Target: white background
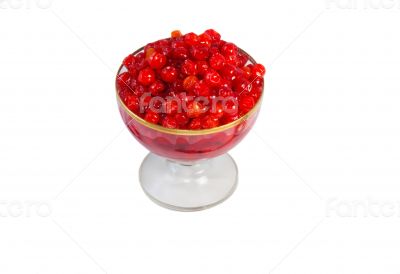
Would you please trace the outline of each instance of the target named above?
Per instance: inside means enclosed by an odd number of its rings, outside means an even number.
[[[277,273],[331,274],[378,273],[400,274],[400,30],[400,0],[214,1],[128,1],[0,0],[0,274],[89,274],[162,273],[166,274]],[[267,67],[266,92],[260,117],[254,129],[242,143],[230,152],[240,168],[239,188],[228,201],[212,209],[194,213],[183,213],[166,210],[152,203],[141,190],[137,178],[138,168],[147,151],[136,142],[124,127],[116,107],[114,85],[115,72],[124,56],[146,43],[168,35],[174,29],[199,32],[212,27],[222,33],[224,39],[235,42]]]

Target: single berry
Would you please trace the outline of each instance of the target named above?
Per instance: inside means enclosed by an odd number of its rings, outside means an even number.
[[[266,71],[264,66],[261,64],[256,64],[252,67],[252,71],[253,75],[260,77],[263,77],[265,75],[265,71]]]
[[[184,41],[187,45],[191,46],[195,45],[199,43],[199,39],[198,35],[194,34],[196,33],[191,32],[189,33],[187,33],[184,37]]]
[[[135,68],[135,62],[136,60],[134,55],[132,54],[128,55],[123,61],[123,65],[130,71],[133,70],[137,70]]]
[[[166,116],[162,121],[162,125],[163,127],[170,128],[174,129],[178,127],[178,124],[175,118],[170,116]]]
[[[209,29],[204,32],[204,33],[208,34],[211,38],[213,42],[219,42],[221,40],[221,36],[218,32],[213,29]]]
[[[163,81],[170,83],[176,80],[178,75],[176,68],[171,66],[167,66],[162,69],[160,74]]]
[[[202,128],[204,129],[208,129],[216,127],[219,125],[219,118],[214,115],[206,115],[202,120]]]
[[[223,106],[222,102],[217,102],[215,105],[214,103],[210,111],[210,113],[211,113],[216,117],[219,119],[223,116],[225,111],[224,108],[224,104]]]
[[[116,84],[118,92],[119,91],[123,91],[129,89],[131,78],[131,76],[129,72],[125,72],[120,74],[117,76]]]
[[[216,70],[219,70],[223,68],[225,64],[225,58],[222,54],[218,53],[214,54],[213,54],[209,60],[209,63],[212,68]]]
[[[198,61],[196,65],[197,65],[197,70],[200,75],[205,75],[209,70],[209,66],[207,62],[205,61]]]
[[[162,53],[154,52],[150,57],[148,60],[150,67],[152,67],[154,69],[160,69],[166,65],[167,60],[166,56]]]
[[[179,30],[175,30],[171,32],[171,37],[174,38],[181,37],[182,35],[182,34]]]
[[[220,85],[222,80],[221,76],[215,71],[210,71],[205,75],[204,79],[207,84],[211,86],[216,87]]]
[[[238,51],[238,49],[236,45],[232,43],[225,43],[221,48],[221,52],[224,56],[233,55],[237,55]]]
[[[195,86],[193,88],[193,92],[194,92],[196,96],[206,97],[210,96],[210,89],[208,85],[202,80],[195,84]]]
[[[189,120],[189,118],[183,113],[177,113],[175,116],[176,122],[177,122],[179,126],[183,126],[187,124]]]
[[[203,108],[202,104],[196,101],[191,101],[193,102],[189,102],[186,107],[186,113],[189,118],[195,118],[200,116],[203,112]]]
[[[151,84],[155,81],[155,74],[153,70],[149,68],[145,68],[139,72],[138,79],[139,83],[145,86],[147,86]]]
[[[205,60],[208,58],[209,54],[208,47],[203,45],[196,45],[191,47],[191,54],[194,59],[199,60]]]
[[[192,91],[194,87],[199,81],[197,77],[195,76],[188,76],[184,79],[183,84],[183,88],[187,91]]]
[[[155,124],[157,124],[158,123],[160,119],[160,115],[157,113],[151,110],[148,110],[145,115],[144,119],[148,122]]]
[[[201,118],[195,118],[193,119],[192,119],[188,127],[189,129],[193,130],[197,130],[202,128],[202,122]]]
[[[255,104],[254,99],[253,97],[249,96],[241,96],[239,100],[239,109],[244,112],[246,113],[247,112],[253,108]]]
[[[199,42],[202,46],[203,45],[207,47],[210,47],[212,42],[212,38],[209,34],[205,33],[201,34],[200,34],[198,38],[199,38]]]
[[[162,81],[156,80],[155,82],[151,84],[148,88],[148,91],[154,96],[159,95],[163,90],[164,92],[165,87],[164,83]]]
[[[186,75],[195,75],[197,74],[196,63],[188,59],[186,59],[182,64],[181,71]]]
[[[132,95],[128,95],[124,101],[125,104],[128,109],[135,113],[138,113],[139,111],[139,106],[140,108],[139,102],[139,98],[136,96]]]

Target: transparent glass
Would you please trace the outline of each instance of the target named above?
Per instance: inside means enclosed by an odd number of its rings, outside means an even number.
[[[262,95],[253,109],[236,121],[212,129],[196,130],[169,129],[161,126],[149,123],[128,109],[124,104],[117,91],[117,102],[122,119],[134,137],[151,152],[144,160],[140,168],[139,179],[142,187],[145,192],[153,201],[162,206],[171,209],[183,211],[194,211],[209,208],[222,202],[232,195],[238,182],[238,171],[235,161],[226,153],[241,141],[247,134],[254,124],[258,115],[262,99]],[[255,60],[243,51],[249,58],[249,62],[255,64]],[[118,75],[126,70],[122,65],[119,70]],[[135,54],[143,50],[142,48],[133,53]]]

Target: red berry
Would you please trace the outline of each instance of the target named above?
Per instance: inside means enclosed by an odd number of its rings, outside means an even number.
[[[198,35],[194,34],[196,33],[191,32],[189,33],[188,33],[184,36],[184,40],[187,45],[191,46],[195,45],[199,43],[199,39]]]
[[[237,55],[238,51],[238,49],[236,45],[232,43],[226,43],[222,46],[221,51],[221,52],[224,56],[233,55]]]
[[[165,89],[165,85],[161,81],[157,80],[149,86],[148,91],[154,96],[158,95]]]
[[[209,29],[204,32],[209,35],[211,38],[213,42],[219,42],[221,38],[221,35],[213,29]]]
[[[194,92],[196,96],[206,97],[210,96],[210,89],[208,85],[202,80],[201,80],[194,86],[193,91]]]
[[[188,56],[188,50],[184,47],[178,47],[174,48],[172,53],[173,57],[173,58],[178,59],[186,59]]]
[[[118,92],[119,91],[124,91],[128,89],[129,89],[131,78],[131,76],[129,72],[125,72],[120,74],[117,76],[116,84]]]
[[[218,95],[224,98],[230,97],[234,95],[234,94],[231,88],[230,87],[222,86],[221,87],[218,91]]]
[[[178,101],[174,99],[168,99],[168,100],[164,102],[164,107],[163,111],[167,114],[176,114],[178,111],[180,107]]]
[[[236,99],[232,99],[231,97],[231,99],[223,101],[224,115],[225,116],[234,116],[238,114],[238,109],[239,107],[238,102]]]
[[[213,115],[219,119],[223,116],[225,111],[224,108],[224,104],[223,106],[222,102],[219,102],[215,104],[214,103],[210,111]]]
[[[196,75],[197,71],[196,67],[196,63],[188,59],[186,59],[183,63],[181,69],[182,72],[186,75]]]
[[[222,80],[221,76],[215,71],[209,71],[205,76],[204,78],[206,83],[211,86],[215,87],[220,85]]]
[[[166,56],[162,53],[154,52],[148,59],[150,67],[151,67],[154,69],[159,69],[165,66],[167,60]]]
[[[205,61],[198,61],[197,64],[197,70],[200,75],[204,75],[208,72],[209,68],[209,66],[207,62]]]
[[[133,70],[137,70],[135,68],[135,62],[136,60],[134,55],[132,54],[128,55],[123,61],[123,65],[130,71]]]
[[[202,128],[202,122],[201,118],[195,118],[193,119],[192,119],[188,127],[189,129],[193,130],[197,130]]]
[[[202,46],[203,45],[207,47],[210,47],[212,42],[212,37],[208,34],[206,33],[202,33],[204,34],[199,35],[199,42]]]
[[[206,46],[201,45],[191,46],[191,55],[197,60],[205,60],[207,59],[209,54],[208,47]]]
[[[200,116],[203,112],[203,108],[202,104],[196,101],[192,101],[187,104],[186,109],[187,116],[190,118],[195,118]]]
[[[219,124],[219,118],[214,115],[206,115],[202,120],[202,128],[207,129],[213,128],[218,126]]]
[[[187,124],[189,120],[189,118],[183,113],[177,113],[175,116],[176,122],[177,122],[179,126],[183,126]]]
[[[128,95],[124,101],[125,104],[127,108],[131,110],[131,111],[135,113],[139,112],[139,106],[140,108],[139,102],[139,98],[136,96],[132,95]]]
[[[197,77],[195,76],[188,76],[184,79],[183,84],[183,88],[187,91],[192,91],[194,87],[199,81]]]
[[[232,81],[233,80],[235,79],[237,74],[237,70],[235,66],[231,64],[225,64],[221,71],[222,76],[227,79]]]
[[[219,70],[223,68],[225,64],[225,58],[222,54],[218,53],[214,54],[213,54],[209,60],[209,63],[212,68],[216,70]]]
[[[256,76],[261,77],[265,75],[265,71],[266,71],[264,66],[261,64],[255,64],[252,68],[252,73]]]
[[[157,113],[151,110],[148,110],[145,115],[144,119],[147,121],[151,123],[157,124],[158,123],[160,119],[160,115]]]
[[[162,79],[166,82],[170,83],[176,80],[178,75],[176,68],[171,66],[167,66],[162,69],[160,74]]]
[[[239,109],[244,112],[246,113],[247,112],[253,108],[255,104],[254,99],[253,97],[249,96],[241,96],[239,100]]]
[[[145,68],[139,72],[138,79],[139,83],[145,86],[149,85],[155,81],[155,74],[153,70],[149,68]]]
[[[175,118],[170,116],[166,116],[162,121],[162,126],[168,128],[173,128],[173,129],[178,127],[178,124]]]

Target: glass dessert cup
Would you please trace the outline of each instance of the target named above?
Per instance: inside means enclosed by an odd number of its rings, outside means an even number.
[[[238,169],[234,160],[227,152],[240,142],[247,134],[255,123],[261,106],[262,94],[253,109],[235,121],[215,128],[198,130],[170,129],[148,122],[127,108],[120,97],[117,90],[117,100],[120,113],[125,124],[134,137],[151,152],[143,160],[139,172],[139,180],[144,191],[151,200],[165,208],[182,211],[195,211],[205,209],[221,203],[231,196],[235,190],[238,182]],[[123,65],[118,69],[118,75],[126,71]],[[255,60],[243,51],[249,58],[249,62],[255,64]],[[142,52],[143,47],[134,53]]]

